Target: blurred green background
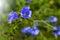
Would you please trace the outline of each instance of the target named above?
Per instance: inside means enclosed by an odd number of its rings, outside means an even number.
[[[51,23],[44,24],[44,22],[39,22],[39,26],[38,27],[40,30],[41,31],[40,34],[35,37],[32,36],[26,37],[25,38],[23,34],[22,36],[22,32],[21,34],[20,29],[26,27],[26,26],[30,26],[33,27],[34,21],[37,20],[42,21],[40,20],[45,20],[51,16],[56,16],[58,19],[58,21],[56,25],[60,25],[60,0],[32,0],[32,2],[30,3],[26,3],[26,0],[5,0],[8,2],[4,5],[8,8],[8,10],[4,10],[4,11],[0,16],[0,40],[60,40],[60,37],[58,37],[56,38],[53,34],[52,29],[51,31],[52,28],[48,25],[46,24],[50,24],[53,28],[55,24],[51,24]],[[23,19],[20,14],[20,12],[23,6],[25,6],[26,5],[30,6],[30,7],[32,11],[32,17],[29,19]],[[10,24],[8,24],[8,14],[13,10],[17,12],[18,15],[19,13],[19,20],[15,20]],[[7,3],[7,7],[6,5]],[[42,25],[43,25],[43,26],[42,27]]]

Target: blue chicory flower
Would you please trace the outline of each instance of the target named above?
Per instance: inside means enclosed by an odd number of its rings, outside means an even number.
[[[51,16],[48,20],[47,18],[47,22],[53,22],[51,23],[55,22],[53,23],[57,22],[57,18],[55,16]]]
[[[30,32],[31,28],[32,27],[26,27],[24,28],[20,31],[24,34],[27,34],[25,33]]]
[[[18,19],[18,14],[15,12],[14,11],[10,12],[10,14],[8,16],[8,23],[11,23],[13,20]]]
[[[54,27],[53,28],[53,32],[55,36],[55,37],[60,36],[60,26],[56,26]]]
[[[22,19],[23,18],[30,18],[32,14],[32,11],[31,11],[29,6],[23,6],[21,12]]]
[[[27,27],[25,28],[24,28],[20,31],[24,34],[28,33],[31,34],[33,36],[35,36],[39,34],[39,31],[37,27],[31,28],[32,27]]]

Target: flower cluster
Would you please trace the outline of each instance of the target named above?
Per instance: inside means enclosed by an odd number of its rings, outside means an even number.
[[[26,27],[22,29],[21,30],[22,33],[25,34],[29,33],[30,35],[35,36],[39,34],[40,30],[37,28],[38,24],[36,21],[34,24],[34,27],[33,28],[29,27]],[[25,19],[26,18],[31,18],[32,14],[32,11],[31,11],[29,6],[23,6],[20,12],[21,16],[21,17]],[[13,20],[18,19],[18,14],[16,12],[12,11],[13,12],[10,12],[8,19],[8,23],[11,23]],[[54,27],[53,28],[53,32],[55,36],[59,36],[60,34],[60,26],[56,26]],[[57,18],[54,16],[52,16],[45,21],[47,22],[56,23],[57,22]],[[27,0],[27,2],[32,2],[32,0]]]
[[[53,33],[55,37],[59,36],[60,34],[60,26],[54,26],[53,29]],[[51,17],[47,19],[47,22],[56,23],[57,23],[57,18],[55,16],[51,16]]]
[[[29,6],[23,6],[22,10],[21,11],[21,17],[24,18],[30,18],[32,14],[32,11],[31,11]],[[10,24],[13,20],[18,19],[18,14],[16,12],[12,11],[13,12],[9,12],[11,13],[7,16],[10,16],[8,17],[8,21]]]
[[[20,31],[24,34],[28,33],[31,34],[33,36],[35,36],[39,34],[39,29],[37,27],[31,28],[32,27],[27,27],[25,28],[24,28]]]

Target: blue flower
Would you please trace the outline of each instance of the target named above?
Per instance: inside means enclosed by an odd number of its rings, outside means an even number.
[[[26,6],[24,6],[21,11],[21,14],[22,18],[30,18],[32,14],[32,10],[31,12],[30,7]]]
[[[31,28],[32,27],[28,27],[24,28],[20,31],[24,34],[27,34],[28,33],[32,35],[33,36],[35,36],[39,34],[39,29],[37,27]]]
[[[7,16],[9,16],[8,19],[8,23],[11,23],[13,20],[18,19],[18,14],[16,12],[12,11],[13,12],[9,12],[11,13]]]
[[[25,27],[27,28],[24,28],[20,31],[24,34],[29,33],[31,29],[31,27]]]
[[[39,34],[39,29],[36,27],[35,27],[31,30],[30,34],[31,32],[31,35],[35,36]]]
[[[51,16],[48,20],[47,18],[47,22],[57,22],[57,18],[55,16]]]
[[[28,3],[32,2],[32,0],[27,0]]]
[[[53,34],[56,36],[54,37],[60,36],[60,26],[56,26],[54,27],[53,28]]]
[[[60,31],[55,31],[57,32],[53,32],[53,33],[55,37],[60,36]]]

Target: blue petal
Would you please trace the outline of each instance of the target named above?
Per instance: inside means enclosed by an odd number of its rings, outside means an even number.
[[[56,32],[54,32],[54,36],[57,37],[58,35],[58,33]]]
[[[59,37],[60,35],[60,30],[58,33]]]
[[[31,30],[31,35],[35,36],[39,34],[39,32],[38,28],[34,27],[36,28],[33,28],[32,32]]]

